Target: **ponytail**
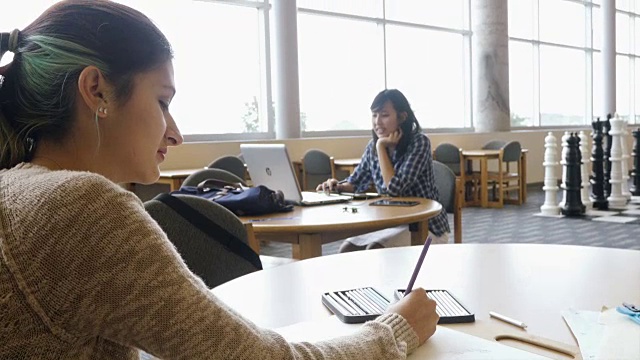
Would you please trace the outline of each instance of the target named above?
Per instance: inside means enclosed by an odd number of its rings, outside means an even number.
[[[4,110],[7,104],[12,101],[11,97],[12,91],[6,88],[10,87],[11,81],[7,81],[7,76],[9,76],[11,63],[3,67],[0,67],[0,169],[12,167],[19,163],[27,160],[33,147],[33,139],[27,141],[27,137],[16,130]],[[17,29],[9,33],[0,33],[0,60],[7,51],[17,54],[20,33]]]

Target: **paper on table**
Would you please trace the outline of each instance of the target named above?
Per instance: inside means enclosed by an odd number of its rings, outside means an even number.
[[[561,314],[572,332],[578,343],[583,360],[593,360],[597,359],[602,340],[602,336],[604,332],[604,326],[598,323],[598,319],[601,313],[594,311],[581,311],[573,309],[567,309],[569,310],[562,311]]]
[[[640,326],[612,308],[601,312],[570,309],[561,313],[577,340],[584,360],[614,359],[625,360],[635,360],[640,359]]]
[[[435,360],[442,359],[465,360],[502,359],[506,360],[531,359],[547,359],[547,358],[528,352],[443,327],[439,325],[436,332],[427,342],[408,357],[408,359],[426,359]],[[346,324],[341,322],[334,315],[325,320],[299,323],[285,327],[274,329],[289,341],[309,341],[313,342],[350,334],[356,331],[362,324]]]
[[[615,308],[611,308],[601,313],[599,320],[600,324],[604,325],[604,331],[601,348],[599,354],[599,359],[605,359],[636,360],[640,359],[640,326],[627,316],[617,312]]]

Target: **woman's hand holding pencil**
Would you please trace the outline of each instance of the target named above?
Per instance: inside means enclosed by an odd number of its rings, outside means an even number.
[[[420,344],[423,343],[435,333],[436,327],[439,320],[439,316],[436,312],[436,302],[427,297],[426,291],[422,288],[412,289],[418,274],[433,239],[429,236],[426,240],[406,290],[403,298],[388,308],[386,312],[397,313],[404,317],[414,330],[419,338]]]
[[[388,313],[396,313],[402,316],[411,326],[419,338],[419,343],[422,344],[435,333],[439,317],[436,312],[436,302],[428,298],[424,289],[420,288],[416,288],[411,292],[397,302],[389,306],[386,311]]]

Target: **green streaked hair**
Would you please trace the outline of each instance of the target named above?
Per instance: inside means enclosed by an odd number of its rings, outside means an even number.
[[[13,61],[1,74],[4,80],[0,84],[0,168],[8,168],[30,158],[29,144],[44,138],[59,142],[66,137],[74,119],[74,109],[78,78],[84,67],[95,65],[115,87],[115,100],[123,104],[130,98],[134,75],[147,71],[172,58],[171,48],[166,38],[154,24],[143,14],[126,6],[106,0],[67,0],[54,5],[20,33]],[[0,54],[6,51],[2,42],[0,42]]]

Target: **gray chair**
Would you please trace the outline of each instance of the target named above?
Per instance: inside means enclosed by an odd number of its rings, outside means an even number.
[[[215,168],[225,170],[231,173],[244,180],[246,179],[246,169],[244,161],[239,158],[239,157],[231,155],[226,155],[228,156],[223,156],[216,159],[207,166],[207,168]]]
[[[450,168],[443,163],[434,160],[433,165],[435,181],[439,193],[439,197],[440,202],[448,214],[453,214],[454,220],[454,243],[462,243],[462,200],[463,192],[460,179],[456,177],[456,176]]]
[[[183,181],[182,186],[196,186],[203,181],[209,179],[215,179],[229,182],[234,183],[239,183],[244,186],[248,186],[247,185],[244,180],[233,174],[225,170],[214,168],[207,168],[195,172],[190,175]]]
[[[258,270],[255,266],[240,256],[230,251],[217,241],[198,229],[187,220],[164,203],[154,198],[144,203],[145,208],[161,227],[182,257],[189,269],[203,280],[208,287],[212,288],[238,277]],[[252,238],[250,243],[246,226],[230,211],[214,202],[194,196],[186,195],[174,195],[215,223],[229,232],[237,239],[251,246],[254,250],[260,248]]]
[[[460,168],[462,160],[461,149],[455,145],[448,143],[440,143],[435,149],[433,153],[433,159],[436,160],[450,168],[456,176],[460,176],[461,172]]]
[[[494,196],[500,206],[506,203],[521,205],[524,198],[523,194],[525,183],[524,185],[522,174],[523,173],[521,157],[522,149],[521,144],[517,141],[511,141],[503,144],[499,158],[499,167],[497,171],[489,171],[488,178],[492,183],[492,188]],[[511,166],[515,163],[515,167]]]
[[[306,152],[301,160],[302,166],[303,190],[314,190],[317,185],[325,181],[329,178],[335,178],[336,176],[334,161],[333,157],[331,157],[322,150],[312,149]]]

